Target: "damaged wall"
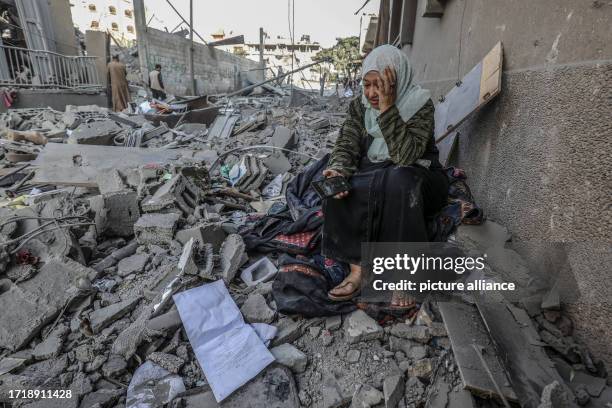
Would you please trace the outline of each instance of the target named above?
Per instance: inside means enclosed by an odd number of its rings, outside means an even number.
[[[501,96],[459,128],[461,135],[451,163],[466,169],[474,196],[489,217],[506,225],[515,238],[521,240],[611,242],[609,194],[609,140],[612,129],[609,119],[609,103],[612,92],[612,27],[609,23],[612,13],[612,4],[603,1],[559,0],[528,1],[480,0],[449,0],[441,18],[421,18],[425,0],[420,0],[414,35],[414,43],[403,48],[411,58],[417,81],[432,91],[434,100],[449,91],[456,82],[484,57],[497,41],[502,41],[504,48],[504,70]],[[600,289],[607,280],[605,268],[597,274],[575,275],[582,294],[582,302],[568,306],[578,329],[577,335],[612,368],[612,352],[607,337],[612,306]],[[607,265],[601,252],[595,259],[599,265]]]
[[[163,68],[163,80],[167,91],[174,94],[181,95],[188,94],[190,87],[189,64],[189,51],[190,43],[188,39],[148,27],[144,33],[145,41],[139,38],[139,53],[142,47],[146,47],[147,65],[146,72],[150,72],[156,64],[161,64]],[[258,68],[259,63],[230,54],[195,42],[194,65],[198,94],[210,94],[228,92],[238,89],[242,86],[242,82],[246,77],[246,71]]]

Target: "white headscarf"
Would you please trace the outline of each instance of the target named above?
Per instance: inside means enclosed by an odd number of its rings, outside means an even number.
[[[382,75],[386,67],[393,67],[396,72],[396,98],[395,105],[399,111],[401,118],[406,122],[418,111],[422,108],[431,97],[430,92],[413,83],[413,71],[407,55],[396,47],[389,45],[381,45],[370,52],[363,62],[362,67],[362,87],[363,79],[368,72],[375,71]],[[368,151],[368,158],[374,162],[384,161],[390,158],[387,145],[377,122],[380,111],[372,107],[365,95],[365,91],[362,90],[362,103],[366,107],[365,120],[365,128],[374,139]]]

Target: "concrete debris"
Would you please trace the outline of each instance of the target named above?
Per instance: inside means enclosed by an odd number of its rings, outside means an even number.
[[[144,214],[138,219],[134,225],[134,233],[138,242],[144,244],[169,245],[174,236],[180,216],[175,213],[153,213],[151,214]]]
[[[350,408],[368,408],[376,406],[382,402],[385,396],[380,391],[373,387],[367,384],[360,384],[353,395]]]
[[[293,372],[297,373],[301,373],[305,371],[308,361],[306,354],[305,354],[298,349],[292,345],[286,343],[272,348],[271,347],[270,351],[274,356],[277,362],[290,368]]]
[[[237,234],[230,234],[223,242],[220,249],[220,257],[222,277],[228,283],[232,281],[243,262],[245,251],[245,245],[241,236]]]
[[[261,95],[235,96],[214,105],[216,96],[183,99],[171,96],[148,114],[111,114],[97,106],[67,107],[65,113],[47,109],[12,109],[0,115],[0,132],[4,140],[0,150],[0,243],[0,271],[0,396],[10,389],[71,389],[76,397],[70,400],[28,402],[27,407],[205,407],[276,407],[384,407],[493,406],[463,375],[465,347],[454,343],[441,320],[441,303],[426,299],[417,312],[398,318],[359,309],[349,314],[310,318],[277,312],[274,283],[280,252],[261,253],[248,249],[251,242],[242,235],[265,214],[273,215],[287,204],[285,193],[292,179],[315,159],[329,153],[340,133],[349,100],[302,91],[281,98],[288,90],[281,85],[260,87]],[[269,323],[278,329],[268,348],[277,361],[219,404],[215,399],[184,329],[173,296],[182,291],[221,278],[247,323]],[[519,304],[528,312],[511,316],[533,320],[536,329],[528,333],[534,346],[546,346],[562,382],[546,381],[539,408],[573,406],[573,401],[593,407],[610,396],[605,366],[573,337],[574,326],[556,289],[521,293]],[[518,250],[511,249],[507,228],[489,220],[480,226],[461,225],[453,238],[466,249],[489,254],[487,271],[522,285],[532,276]],[[17,152],[38,156],[34,164],[11,165],[8,155]],[[493,358],[494,344],[485,329],[479,342],[490,343],[484,358]]]
[[[244,269],[240,276],[243,281],[249,286],[254,286],[260,283],[266,282],[274,278],[278,270],[274,264],[266,257],[263,257],[251,265]]]
[[[399,400],[403,397],[404,391],[404,381],[403,376],[399,375],[396,375],[385,378],[383,385],[383,392],[384,396],[385,408],[392,408],[397,407]]]
[[[133,310],[140,300],[140,298],[136,297],[137,298],[127,299],[121,302],[93,311],[89,317],[90,327],[94,334],[98,333],[103,329],[127,313]]]
[[[251,294],[240,309],[247,322],[252,323],[272,323],[277,313],[269,307],[264,297],[260,294]]]
[[[118,272],[119,277],[125,277],[132,274],[137,273],[142,273],[149,259],[148,254],[135,254],[119,261],[117,266]]]
[[[345,322],[345,331],[350,343],[357,343],[359,342],[382,338],[384,332],[382,327],[362,310],[357,310],[348,315]]]
[[[193,227],[177,231],[175,239],[184,245],[192,238],[201,244],[211,244],[214,251],[219,251],[220,248],[227,235],[221,226],[217,224],[207,223]]]

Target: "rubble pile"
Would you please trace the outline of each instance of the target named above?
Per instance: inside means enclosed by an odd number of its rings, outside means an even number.
[[[74,396],[61,403],[73,407],[157,407],[167,403],[174,407],[218,407],[211,385],[199,363],[192,342],[172,296],[222,279],[244,320],[268,347],[276,362],[222,402],[224,407],[257,406],[292,407],[438,407],[503,406],[501,399],[465,390],[459,362],[437,302],[430,301],[395,318],[379,315],[364,307],[343,315],[309,318],[280,313],[271,293],[279,264],[278,253],[260,254],[248,252],[242,236],[243,229],[285,204],[285,191],[290,180],[332,149],[349,101],[336,98],[308,98],[308,104],[288,107],[287,97],[262,95],[218,101],[213,119],[209,124],[184,121],[175,125],[147,120],[144,114],[112,114],[101,108],[71,107],[62,113],[48,109],[11,111],[0,118],[4,130],[38,131],[49,140],[37,159],[25,167],[12,167],[5,156],[2,160],[0,219],[0,374],[0,396],[12,389],[66,389]],[[605,368],[571,338],[571,321],[556,307],[529,310],[551,352],[581,405],[593,407],[609,393]],[[23,400],[15,404],[37,408],[41,403]],[[457,232],[456,241],[471,243],[468,235]],[[74,174],[90,174],[94,175],[78,180]],[[271,326],[273,335],[260,334]]]

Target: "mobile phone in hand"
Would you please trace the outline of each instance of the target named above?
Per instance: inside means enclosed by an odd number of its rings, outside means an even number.
[[[348,191],[352,188],[344,176],[337,176],[323,179],[319,181],[313,181],[311,184],[313,188],[322,199],[325,199],[334,196],[339,193]]]

